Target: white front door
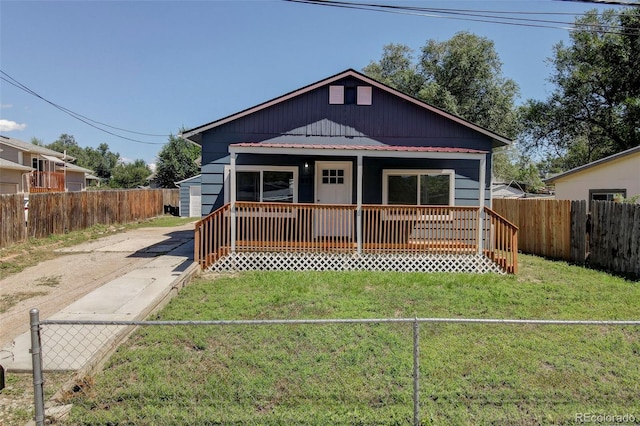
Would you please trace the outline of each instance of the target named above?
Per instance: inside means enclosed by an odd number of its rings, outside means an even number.
[[[316,204],[352,204],[352,163],[341,161],[334,162],[322,161],[318,161],[315,165],[315,184]],[[353,215],[351,210],[338,209],[327,207],[327,209],[317,209],[314,218],[315,225],[314,228],[316,237],[321,236],[329,237],[344,236],[350,236],[351,234],[353,219]]]

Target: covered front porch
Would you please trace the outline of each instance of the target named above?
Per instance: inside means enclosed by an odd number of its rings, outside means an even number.
[[[316,145],[269,143],[243,143],[229,146],[230,159],[226,174],[226,203],[196,224],[195,260],[205,269],[216,270],[278,269],[348,270],[353,269],[418,271],[517,272],[517,228],[487,207],[486,161],[487,152],[470,149],[419,147]],[[305,193],[302,183],[313,190],[306,192],[314,202],[299,202],[298,196]],[[447,164],[450,168],[435,168]]]
[[[517,273],[517,228],[488,208],[428,206],[332,205],[236,202],[234,210],[229,203],[195,224],[195,260],[206,270],[224,271],[235,270],[382,270],[436,272],[484,272]]]

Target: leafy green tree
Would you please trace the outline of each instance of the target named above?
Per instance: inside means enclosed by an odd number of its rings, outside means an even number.
[[[58,152],[63,153],[66,151],[67,155],[74,158],[77,165],[94,171],[97,176],[107,183],[111,177],[112,171],[120,161],[120,154],[110,151],[108,144],[104,143],[100,144],[97,149],[90,147],[80,147],[73,135],[62,134],[58,139],[50,144],[45,145],[36,139],[32,139],[32,143],[41,145]]]
[[[459,32],[449,40],[442,42],[430,39],[422,48],[420,57],[416,60],[411,49],[403,44],[390,44],[384,47],[382,57],[379,62],[373,62],[363,69],[364,73],[401,91],[504,136],[513,137],[518,133],[518,124],[517,109],[514,103],[519,91],[518,85],[513,80],[502,77],[502,64],[491,40],[466,32]]]
[[[78,144],[75,139],[73,135],[61,134],[59,138],[55,141],[45,146],[46,148],[62,153],[66,152],[67,155],[76,159],[76,163],[84,168],[83,162],[81,161],[84,157],[84,153],[82,148]]]
[[[171,135],[167,144],[165,144],[158,155],[158,160],[156,166],[156,171],[155,180],[159,186],[166,188],[174,188],[176,182],[189,178],[198,174],[200,170],[196,162],[201,152],[200,147],[184,139],[177,136]]]
[[[549,80],[555,84],[555,89],[545,101],[529,100],[522,109],[523,136],[525,145],[533,152],[551,152],[562,160],[562,168],[566,170],[616,153],[640,144],[640,65],[640,8],[630,8],[620,11],[608,10],[600,14],[595,10],[576,20],[576,25],[579,29],[571,34],[570,44],[558,43],[554,49],[554,57],[549,60],[555,69]]]
[[[112,169],[112,176],[108,185],[113,188],[135,188],[149,185],[148,184],[147,179],[152,173],[152,172],[146,163],[141,159],[136,159],[133,163],[119,164]]]
[[[513,80],[503,77],[501,68],[502,64],[491,40],[466,32],[458,32],[449,41],[439,42],[431,39],[422,47],[420,56],[416,59],[413,50],[402,44],[391,44],[384,46],[381,59],[377,62],[372,62],[362,70],[371,77],[403,92],[504,136],[513,138],[519,133],[519,118],[515,100],[519,92],[519,87]],[[530,163],[527,158],[519,158],[518,151],[511,149],[494,154],[494,174],[503,181],[521,180],[519,165],[524,162]],[[535,186],[542,182],[538,176]],[[535,164],[533,167],[532,174],[535,175]]]
[[[88,168],[94,171],[96,175],[104,181],[107,181],[111,178],[113,169],[119,164],[120,157],[119,153],[114,153],[110,151],[108,145],[105,143],[101,143],[97,149],[89,147],[84,148],[84,167]]]

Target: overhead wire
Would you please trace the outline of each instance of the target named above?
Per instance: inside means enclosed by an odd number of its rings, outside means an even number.
[[[604,33],[627,35],[637,35],[639,32],[627,32],[625,28],[613,25],[589,24],[543,19],[522,18],[515,16],[501,16],[506,15],[576,15],[567,13],[541,12],[501,11],[441,8],[408,6],[378,3],[365,3],[349,1],[329,0],[282,0],[288,2],[331,7],[363,10],[396,14],[419,16],[434,18],[458,20],[516,26],[541,28],[560,29],[572,31],[595,28],[595,30]]]
[[[4,71],[0,69],[0,80],[4,81],[9,84],[27,93],[40,99],[57,109],[89,126],[108,134],[122,139],[137,143],[153,145],[164,145],[166,142],[155,142],[145,141],[124,136],[103,128],[102,126],[113,129],[143,136],[158,137],[168,137],[171,135],[165,134],[157,134],[145,133],[126,129],[114,126],[95,120],[73,111],[44,97],[17,80]]]

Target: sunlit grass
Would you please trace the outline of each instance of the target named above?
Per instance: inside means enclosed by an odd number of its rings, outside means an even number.
[[[178,327],[144,327],[119,350],[91,389],[69,400],[75,404],[71,424],[408,424],[412,422],[412,324],[334,325],[302,325]],[[157,317],[164,320],[463,317],[468,318],[602,319],[636,319],[640,285],[601,273],[524,255],[519,276],[456,274],[426,274],[355,272],[259,272],[213,278],[206,276],[190,284]],[[640,330],[636,327],[618,327],[420,324],[420,414],[424,424],[564,424],[573,422],[577,413],[632,413],[636,408],[640,382]]]

